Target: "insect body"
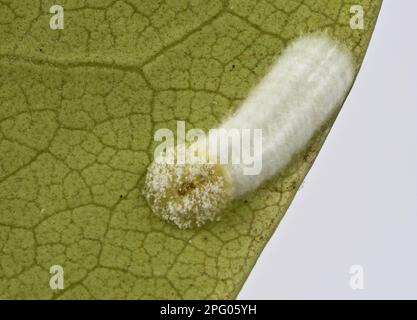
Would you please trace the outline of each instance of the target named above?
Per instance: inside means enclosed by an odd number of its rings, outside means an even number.
[[[255,156],[262,158],[262,170],[256,175],[245,175],[244,164],[228,163],[208,163],[204,161],[196,161],[183,164],[167,164],[155,159],[148,169],[145,185],[144,194],[153,212],[165,220],[171,221],[181,228],[200,226],[209,221],[215,220],[231,200],[256,189],[259,185],[273,176],[289,162],[293,155],[300,151],[309,141],[314,134],[341,104],[353,82],[354,70],[351,53],[335,40],[324,34],[314,34],[303,36],[292,42],[284,51],[266,75],[252,91],[233,116],[225,120],[219,127],[226,130],[239,129],[262,129],[262,146],[260,154]],[[214,151],[209,147],[199,159],[207,160]],[[241,145],[224,146],[220,153],[229,152]],[[194,150],[191,145],[187,150]]]

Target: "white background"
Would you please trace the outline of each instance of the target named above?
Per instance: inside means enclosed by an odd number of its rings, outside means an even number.
[[[351,299],[374,298],[417,298],[417,17],[417,0],[384,0],[375,31],[363,65],[353,89],[302,188],[298,193],[274,235],[266,247],[249,277],[238,298],[243,299],[297,299],[346,298]],[[352,290],[349,285],[351,265],[361,265],[364,270],[364,290]]]

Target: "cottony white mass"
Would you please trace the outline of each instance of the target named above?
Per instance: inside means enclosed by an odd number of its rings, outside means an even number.
[[[262,157],[262,169],[258,175],[245,175],[245,164],[224,164],[200,161],[186,164],[165,164],[155,159],[148,169],[145,183],[144,194],[153,212],[163,219],[174,223],[181,228],[188,228],[201,225],[219,218],[219,214],[231,200],[255,189],[261,184],[273,176],[287,164],[291,158],[305,146],[316,132],[343,101],[353,82],[354,76],[354,63],[350,52],[335,40],[325,34],[313,34],[303,36],[292,42],[284,51],[268,73],[252,91],[233,116],[223,122],[219,128],[228,130],[241,129],[262,129],[262,152],[256,156]],[[212,154],[233,153],[232,148],[240,147],[240,143],[223,146],[218,151],[209,148],[199,157],[210,158]],[[187,149],[193,153],[197,148],[191,144]]]

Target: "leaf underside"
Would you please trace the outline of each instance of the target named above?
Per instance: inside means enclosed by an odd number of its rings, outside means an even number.
[[[221,221],[198,229],[184,231],[160,220],[151,213],[141,194],[145,171],[153,156],[153,133],[159,128],[176,129],[176,120],[186,120],[188,130],[194,127],[206,129],[215,127],[238,106],[287,44],[302,33],[325,30],[339,39],[351,49],[359,66],[364,56],[382,1],[366,0],[229,0],[156,1],[152,0],[60,1],[65,10],[65,30],[51,30],[49,25],[51,1],[0,0],[0,298],[82,299],[106,298],[125,299],[167,298],[178,299],[228,299],[236,296],[266,243],[279,223],[316,156],[334,119],[330,120],[283,172],[254,192],[237,201],[224,213]],[[352,4],[362,4],[365,14],[365,30],[351,30],[349,23]],[[65,273],[65,290],[51,290],[49,268],[53,265],[62,265]]]

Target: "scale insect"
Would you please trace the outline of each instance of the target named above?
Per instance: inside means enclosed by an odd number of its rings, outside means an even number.
[[[205,161],[213,151],[209,147],[193,161],[182,164],[166,164],[157,156],[148,168],[145,180],[144,195],[153,212],[164,220],[172,222],[182,229],[203,226],[206,222],[217,220],[221,212],[232,200],[258,188],[262,183],[277,174],[290,160],[298,152],[306,145],[315,133],[341,104],[353,83],[355,66],[350,51],[328,35],[316,33],[302,36],[294,41],[286,48],[267,74],[253,90],[233,115],[222,123],[219,128],[228,130],[235,129],[262,129],[262,147],[259,156],[262,160],[262,169],[258,175],[245,175],[243,164],[222,164]],[[187,153],[195,152],[196,148],[192,145],[185,147]],[[241,146],[231,145],[226,152]],[[167,154],[173,151],[168,149]]]

